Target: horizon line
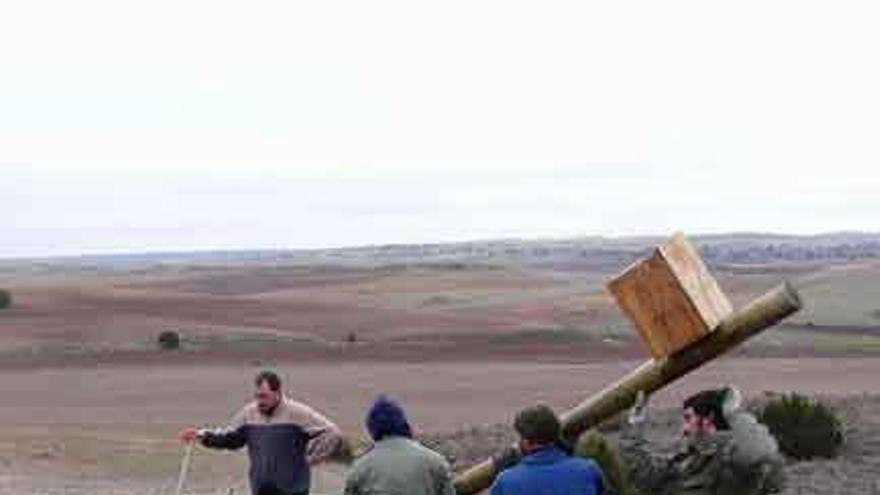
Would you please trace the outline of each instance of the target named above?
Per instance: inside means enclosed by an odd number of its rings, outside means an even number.
[[[603,235],[517,237],[477,238],[462,240],[420,242],[398,242],[357,244],[317,247],[270,247],[236,248],[220,247],[216,248],[204,247],[178,249],[168,248],[148,249],[141,251],[126,250],[84,251],[78,253],[37,256],[6,256],[0,253],[0,262],[71,261],[98,258],[127,257],[167,257],[187,255],[209,254],[286,253],[300,252],[305,253],[364,250],[383,248],[391,248],[498,243],[513,242],[559,242],[591,239],[613,241],[663,239],[678,231],[672,231],[667,234],[627,234]],[[850,235],[857,236],[869,236],[880,235],[880,231],[858,230],[835,230],[807,234],[801,233],[793,233],[750,231],[736,231],[701,233],[684,233],[689,238],[713,238],[743,236],[794,238],[815,238]]]

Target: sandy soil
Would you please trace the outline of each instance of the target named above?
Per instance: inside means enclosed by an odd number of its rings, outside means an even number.
[[[162,493],[173,484],[180,459],[180,446],[173,437],[179,427],[191,424],[219,425],[226,421],[247,398],[251,377],[258,368],[250,365],[120,366],[97,369],[73,368],[30,370],[7,370],[0,374],[0,388],[9,399],[0,403],[0,462],[5,474],[0,479],[0,493]],[[349,435],[362,438],[362,416],[371,399],[380,392],[401,398],[419,432],[435,436],[456,435],[465,426],[477,429],[508,420],[516,408],[540,400],[562,410],[636,366],[637,362],[602,363],[578,365],[511,362],[412,364],[390,363],[325,364],[278,363],[277,367],[287,379],[290,394],[313,405],[335,419]],[[693,391],[723,383],[736,383],[749,395],[771,390],[798,390],[821,393],[838,398],[876,390],[875,378],[880,372],[880,359],[724,359],[699,371],[654,397],[656,407],[671,406]],[[193,467],[192,490],[213,494],[241,483],[244,470],[242,455],[201,451]],[[322,471],[315,489],[327,492],[338,488],[342,470],[338,467]],[[861,436],[869,449],[876,447],[870,439],[877,434],[877,422],[856,420],[855,427],[869,433]],[[872,469],[873,464],[855,463],[846,468]]]
[[[0,313],[0,368],[43,368],[67,366],[98,367],[136,364],[161,366],[191,362],[225,364],[260,360],[308,362],[344,361],[397,362],[498,361],[576,363],[629,360],[645,357],[645,350],[603,286],[611,273],[607,267],[570,271],[554,267],[469,265],[465,268],[394,265],[383,266],[265,265],[243,263],[217,266],[159,264],[142,269],[86,269],[60,264],[45,273],[39,269],[12,271],[0,281],[14,293],[14,305]],[[880,329],[872,316],[880,265],[815,267],[795,280],[804,291],[806,321],[796,315],[782,328],[766,332],[737,351],[738,355],[784,356],[880,356]],[[720,283],[739,306],[781,282],[781,275],[771,266],[760,266],[744,274],[727,270],[719,274]],[[172,354],[157,352],[156,336],[166,330],[181,332],[185,350]]]
[[[359,433],[363,412],[375,394],[389,393],[406,403],[415,424],[434,431],[457,429],[462,425],[490,423],[505,419],[515,408],[540,400],[559,408],[567,407],[633,369],[639,362],[600,363],[579,365],[488,362],[415,364],[385,363],[279,364],[275,366],[285,378],[291,395],[326,411],[349,432]],[[0,388],[9,399],[0,403],[0,425],[27,424],[48,426],[61,424],[96,425],[183,424],[195,422],[222,423],[249,397],[251,378],[260,367],[249,365],[125,367],[96,369],[7,370],[0,374]],[[691,392],[724,383],[737,384],[746,394],[795,390],[844,396],[877,390],[876,378],[880,373],[880,359],[723,359],[695,372],[655,396],[657,404],[674,404]]]

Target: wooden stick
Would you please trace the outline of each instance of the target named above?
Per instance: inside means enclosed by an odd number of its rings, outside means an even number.
[[[183,459],[181,465],[181,469],[179,475],[176,491],[176,495],[182,495],[182,492],[189,468],[190,461],[192,456],[193,449],[195,442],[190,440],[186,445]]]

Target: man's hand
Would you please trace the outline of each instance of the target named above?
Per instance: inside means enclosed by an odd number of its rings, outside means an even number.
[[[628,423],[631,425],[637,425],[642,424],[647,420],[648,414],[648,398],[644,392],[640,390],[637,394],[635,401],[628,415]]]
[[[200,429],[192,428],[186,428],[181,430],[178,435],[181,440],[186,443],[195,442],[193,441],[201,440],[204,436],[205,431]]]
[[[725,392],[722,408],[722,411],[726,419],[727,419],[742,407],[742,395],[736,387],[728,386],[724,388]]]
[[[336,446],[331,453],[328,458],[329,461],[345,464],[351,464],[355,459],[354,447],[349,439],[345,437],[340,437]]]

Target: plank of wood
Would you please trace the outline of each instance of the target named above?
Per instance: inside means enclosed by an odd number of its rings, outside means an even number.
[[[619,306],[634,324],[653,357],[657,359],[670,355],[706,334],[709,329],[659,249],[655,249],[650,257],[631,266],[622,274],[608,283],[608,288],[617,301]]]
[[[606,285],[615,298],[619,306],[634,324],[653,357],[657,359],[671,355],[703,337],[716,328],[721,321],[733,312],[732,306],[700,258],[698,252],[681,233],[676,233],[665,243],[652,251],[650,256],[633,264]]]
[[[669,267],[707,326],[710,330],[715,328],[725,318],[733,312],[733,307],[726,295],[721,290],[716,280],[710,273],[692,244],[688,242],[682,233],[677,233],[666,243],[660,247],[660,253],[667,262]]]

